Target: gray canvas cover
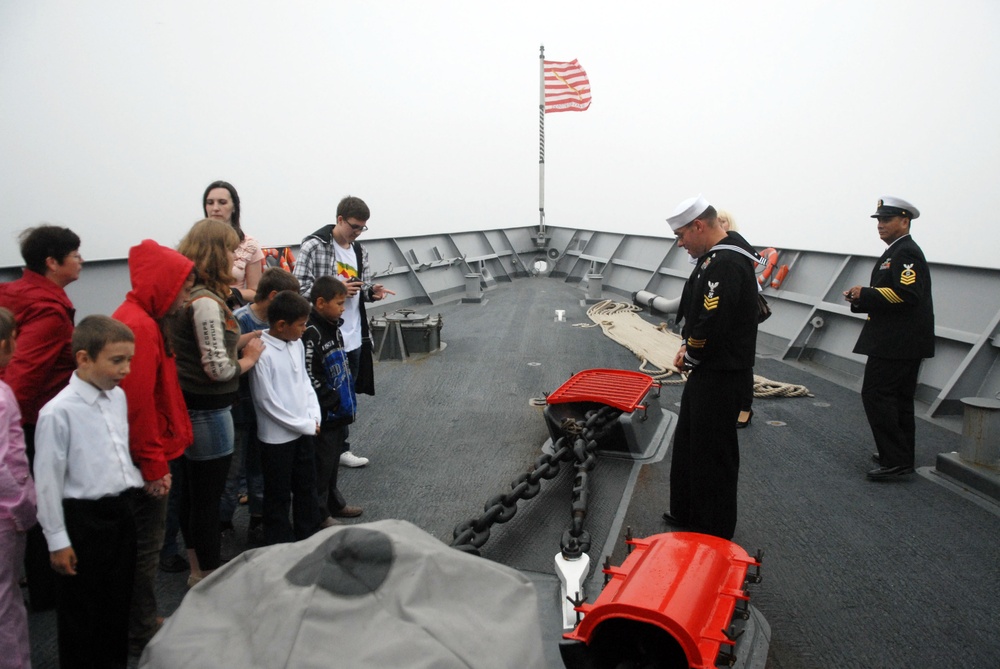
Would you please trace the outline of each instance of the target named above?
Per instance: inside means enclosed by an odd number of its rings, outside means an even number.
[[[141,668],[160,669],[206,666],[231,669],[296,667],[395,668],[544,668],[536,590],[526,577],[511,568],[457,551],[406,521],[385,520],[372,523],[330,528],[300,542],[255,549],[241,554],[191,590],[147,647],[139,663]]]

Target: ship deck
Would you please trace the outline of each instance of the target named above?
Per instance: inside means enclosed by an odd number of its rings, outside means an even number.
[[[768,667],[779,669],[843,667],[993,667],[1000,653],[996,596],[1000,589],[1000,511],[994,503],[944,485],[931,470],[937,453],[957,450],[960,438],[953,426],[918,419],[917,475],[906,481],[878,484],[864,480],[873,446],[858,393],[809,368],[761,357],[755,373],[777,381],[807,385],[813,397],[755,400],[753,425],[740,432],[741,460],[738,525],[734,541],[752,553],[763,549],[763,582],[751,588],[751,601],[772,626]],[[383,361],[376,364],[377,396],[361,398],[359,421],[351,428],[353,451],[372,459],[365,469],[341,469],[340,485],[349,502],[365,508],[359,522],[393,518],[408,520],[447,543],[457,523],[478,515],[489,497],[508,490],[510,481],[529,469],[548,436],[541,410],[530,401],[554,390],[573,373],[593,367],[637,369],[635,356],[594,329],[573,326],[589,323],[580,287],[543,277],[502,282],[479,303],[453,302],[415,310],[442,317],[444,350],[409,361]],[[669,494],[669,457],[642,464],[622,459],[601,459],[593,475],[588,529],[592,532],[591,565],[597,572],[605,554],[622,563],[626,530],[640,537],[667,531],[660,518]],[[539,586],[542,603],[557,605],[552,562],[569,519],[571,469],[566,467],[535,499],[523,502],[511,522],[496,527],[482,555],[530,573]],[[34,667],[57,667],[54,613],[30,614]],[[169,615],[184,597],[186,574],[157,574],[162,615]],[[236,535],[223,545],[231,556],[245,549],[245,507],[238,510]],[[561,666],[556,648],[560,631],[547,618],[545,631],[553,667]],[[659,403],[670,410],[680,399],[680,386],[664,385]],[[566,310],[566,322],[553,320],[555,309]]]

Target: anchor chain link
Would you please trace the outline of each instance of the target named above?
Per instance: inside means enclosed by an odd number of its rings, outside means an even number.
[[[587,412],[583,421],[566,418],[559,427],[563,434],[553,443],[553,453],[542,453],[535,461],[532,470],[518,476],[510,485],[511,491],[492,496],[486,503],[482,514],[458,524],[454,529],[451,547],[478,555],[479,551],[489,538],[494,525],[508,522],[516,515],[518,501],[532,499],[540,493],[542,480],[551,480],[559,474],[562,463],[575,462],[576,474],[574,481],[571,513],[572,517],[571,525],[562,535],[562,550],[565,557],[578,556],[590,549],[590,534],[582,527],[587,514],[588,494],[588,473],[595,467],[597,442],[621,414],[620,410],[607,406]]]

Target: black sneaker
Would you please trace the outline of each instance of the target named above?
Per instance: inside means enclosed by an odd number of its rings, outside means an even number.
[[[250,546],[259,546],[264,544],[264,529],[262,519],[257,517],[251,517],[247,535],[247,541]]]
[[[169,573],[178,573],[188,571],[189,567],[188,561],[178,554],[175,554],[166,558],[161,557],[159,563],[160,570]]]

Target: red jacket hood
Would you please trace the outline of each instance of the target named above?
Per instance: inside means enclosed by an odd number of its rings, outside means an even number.
[[[150,239],[146,239],[130,249],[128,262],[132,288],[126,299],[136,302],[155,319],[160,319],[167,313],[194,267],[194,263],[183,255]]]

